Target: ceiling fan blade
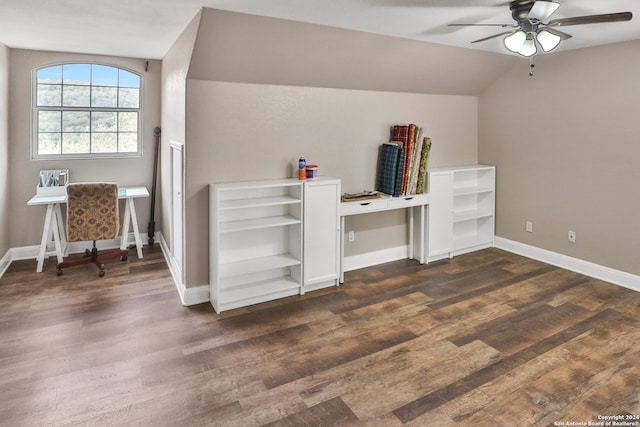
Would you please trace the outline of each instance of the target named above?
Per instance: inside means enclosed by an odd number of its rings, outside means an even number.
[[[470,43],[475,43],[482,42],[488,40],[504,35],[510,34],[514,32],[515,31],[507,31],[505,32],[504,32],[496,34],[480,39],[473,41]]]
[[[552,34],[553,34],[559,37],[563,40],[566,40],[573,37],[569,34],[558,30],[554,28],[546,27],[545,25],[544,30],[545,30]]]
[[[628,21],[632,19],[632,12],[621,12],[619,13],[615,13],[583,16],[579,17],[563,18],[551,20],[548,24],[548,26],[562,26],[577,25],[599,23],[615,22]]]
[[[509,24],[483,24],[479,23],[471,24],[458,23],[454,23],[452,24],[448,24],[448,26],[495,26],[504,28],[511,27],[516,27],[515,25]]]
[[[552,1],[547,1],[537,0],[533,5],[530,10],[528,14],[527,19],[534,19],[540,21],[545,21],[556,11],[560,4]]]

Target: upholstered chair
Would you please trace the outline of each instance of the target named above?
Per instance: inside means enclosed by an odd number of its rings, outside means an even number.
[[[92,249],[86,249],[84,257],[70,259],[57,264],[57,274],[61,275],[64,268],[91,263],[96,264],[99,269],[98,273],[99,277],[104,277],[104,261],[117,258],[126,261],[128,256],[128,250],[113,250],[97,252],[96,240],[108,240],[116,238],[120,226],[118,200],[118,189],[116,183],[70,183],[67,187],[66,235],[68,242],[87,241],[93,241]]]

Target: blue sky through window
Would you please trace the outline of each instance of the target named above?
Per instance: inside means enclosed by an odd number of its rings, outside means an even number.
[[[113,67],[97,65],[92,65],[92,84],[100,86],[118,86],[118,69]]]
[[[120,69],[119,72],[120,81],[119,82],[120,87],[140,88],[140,77],[133,73]]]
[[[69,64],[63,66],[63,83],[70,84],[90,84],[91,72],[91,68],[90,64]]]
[[[43,83],[61,83],[62,79],[62,66],[54,66],[38,70],[37,74],[37,78],[38,82]]]
[[[106,86],[134,88],[140,88],[140,77],[134,73],[114,67],[92,64],[67,64],[63,66],[54,66],[41,69],[37,71],[37,79],[38,83],[42,83],[61,84],[64,77],[64,83],[69,84],[80,84],[100,86]]]

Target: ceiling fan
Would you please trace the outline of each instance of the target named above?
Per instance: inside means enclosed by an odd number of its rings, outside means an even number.
[[[632,12],[623,12],[554,19],[547,21],[552,14],[557,10],[560,4],[554,1],[540,0],[513,0],[509,5],[515,24],[449,24],[449,26],[498,26],[504,28],[511,28],[510,30],[479,39],[471,43],[481,42],[505,35],[504,42],[507,49],[526,57],[530,57],[536,54],[538,44],[545,53],[553,50],[559,45],[560,41],[571,38],[571,35],[556,28],[574,25],[628,21],[632,19]]]

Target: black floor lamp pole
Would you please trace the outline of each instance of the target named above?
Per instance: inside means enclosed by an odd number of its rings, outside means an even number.
[[[154,130],[155,140],[155,151],[154,160],[153,175],[151,195],[151,205],[150,218],[148,226],[148,241],[149,245],[153,245],[154,243],[155,219],[154,221],[155,209],[155,200],[157,180],[157,173],[159,156],[160,148],[160,140],[161,128],[157,126]]]

